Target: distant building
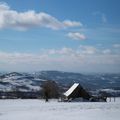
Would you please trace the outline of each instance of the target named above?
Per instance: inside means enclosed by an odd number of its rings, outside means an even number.
[[[78,83],[74,83],[63,95],[66,100],[68,100],[78,98],[82,98],[88,100],[91,98],[91,97],[87,91]]]

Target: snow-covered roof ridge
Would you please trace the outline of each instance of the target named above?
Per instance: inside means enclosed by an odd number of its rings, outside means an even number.
[[[70,87],[71,88],[67,90],[64,94],[65,96],[69,96],[79,85],[79,83],[75,83]]]

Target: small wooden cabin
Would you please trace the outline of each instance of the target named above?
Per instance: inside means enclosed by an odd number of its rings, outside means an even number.
[[[63,94],[65,99],[70,100],[70,99],[81,98],[88,100],[91,98],[91,97],[87,91],[78,83],[75,83]]]

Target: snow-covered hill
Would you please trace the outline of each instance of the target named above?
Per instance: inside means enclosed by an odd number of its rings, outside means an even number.
[[[42,82],[46,81],[45,80],[37,78],[36,77],[31,75],[32,74],[22,73],[13,72],[11,73],[4,74],[0,76],[0,90],[3,91],[10,91],[18,89],[17,90],[19,89],[19,91],[35,91],[40,90]]]
[[[52,80],[56,82],[61,85],[66,86],[71,85],[75,82],[79,83],[84,87],[91,90],[102,89],[115,89],[120,90],[120,74],[88,74],[72,73],[68,72],[52,71],[40,71],[42,72],[26,73],[20,73],[16,72],[8,73],[1,73],[0,76],[0,91],[9,91],[13,90],[18,89],[21,91],[35,91],[41,89],[41,87],[40,87],[44,81],[48,80]]]

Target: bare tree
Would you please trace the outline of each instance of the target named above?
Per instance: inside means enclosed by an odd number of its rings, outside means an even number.
[[[43,91],[42,89],[44,97],[46,101],[47,102],[49,98],[58,98],[59,96],[59,89],[57,83],[53,81],[46,81],[45,83],[44,81],[43,87]]]

